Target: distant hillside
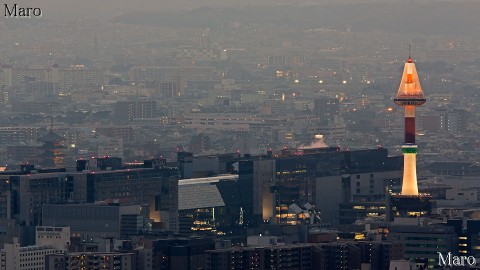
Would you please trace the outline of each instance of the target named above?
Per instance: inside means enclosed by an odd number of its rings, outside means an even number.
[[[345,25],[351,25],[353,31],[382,31],[403,33],[480,35],[480,21],[478,17],[480,13],[480,1],[455,3],[445,2],[413,4],[416,1],[405,1],[401,3],[353,4],[301,7],[282,6],[272,7],[256,7],[213,9],[209,8],[201,8],[190,11],[173,12],[169,13],[155,12],[132,12],[115,17],[112,21],[130,24],[157,25],[176,27],[216,27],[236,21],[246,23],[274,24],[281,26],[286,25],[302,29],[320,27],[329,27],[337,29],[345,29]]]

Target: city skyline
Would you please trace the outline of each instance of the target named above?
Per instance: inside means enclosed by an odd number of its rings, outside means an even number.
[[[447,258],[462,258],[469,264],[480,258],[480,160],[480,105],[480,37],[478,17],[480,3],[473,1],[418,1],[406,3],[398,0],[333,1],[151,1],[41,1],[17,3],[17,7],[41,8],[41,16],[25,17],[10,10],[15,3],[7,2],[8,14],[0,18],[0,261],[0,269],[123,269],[127,270],[272,269],[441,269]]]

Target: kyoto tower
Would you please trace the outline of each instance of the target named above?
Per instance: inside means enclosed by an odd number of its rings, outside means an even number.
[[[400,194],[393,194],[387,193],[388,199],[388,207],[387,218],[391,221],[396,217],[421,217],[430,215],[432,210],[431,194],[418,193],[416,166],[417,145],[415,143],[415,113],[416,107],[423,105],[426,101],[413,60],[410,56],[405,64],[398,92],[394,100],[396,104],[405,108],[405,140],[402,149],[404,160],[403,176],[402,185],[402,189]]]
[[[405,140],[401,150],[404,157],[404,165],[402,187],[401,195],[417,196],[418,192],[416,168],[416,162],[417,146],[415,143],[415,111],[417,106],[423,105],[426,101],[423,90],[422,90],[416,68],[410,55],[405,65],[398,92],[394,99],[394,103],[405,108],[405,130],[404,128]]]

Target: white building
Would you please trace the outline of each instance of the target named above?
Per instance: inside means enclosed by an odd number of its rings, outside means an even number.
[[[14,238],[13,243],[6,243],[1,251],[1,261],[0,270],[45,270],[45,257],[46,255],[63,253],[67,250],[61,250],[49,245],[39,245],[24,247],[20,247],[20,244],[18,242],[18,238]]]

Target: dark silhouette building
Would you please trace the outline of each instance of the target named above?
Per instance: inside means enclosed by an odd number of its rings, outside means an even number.
[[[276,245],[266,246],[236,247],[225,249],[211,250],[206,252],[206,269],[210,270],[233,269],[237,270],[244,269],[292,269],[305,270],[318,269],[312,267],[312,254],[313,244],[296,244],[292,245]]]
[[[206,251],[215,248],[214,238],[192,237],[190,238],[172,238],[152,240],[145,240],[145,247],[152,250],[153,269],[164,270],[174,269],[183,270],[189,270],[204,269],[207,255]]]

